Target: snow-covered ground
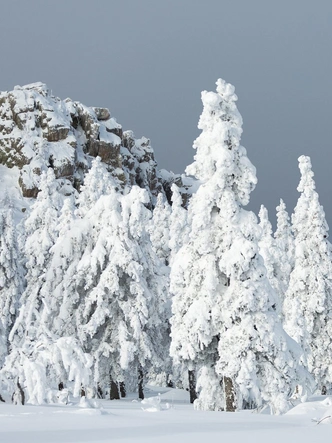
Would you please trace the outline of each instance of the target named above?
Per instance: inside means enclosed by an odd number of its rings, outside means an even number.
[[[31,406],[16,406],[9,404],[0,403],[0,443],[52,443],[87,442],[92,443],[115,442],[200,443],[214,442],[249,443],[284,443],[293,442],[307,443],[331,441],[332,421],[328,418],[319,424],[315,420],[319,420],[326,415],[332,415],[332,398],[316,397],[305,403],[298,405],[283,416],[274,416],[247,411],[232,413],[195,411],[188,401],[188,395],[185,391],[170,389],[149,387],[147,391],[147,399],[143,404],[132,396],[118,401],[86,401],[65,405]]]

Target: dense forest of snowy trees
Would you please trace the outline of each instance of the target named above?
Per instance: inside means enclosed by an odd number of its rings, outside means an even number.
[[[304,156],[299,157],[301,179],[298,189],[300,196],[291,218],[282,199],[277,209],[277,227],[274,233],[265,206],[260,207],[259,218],[245,208],[256,185],[256,171],[241,143],[242,123],[233,86],[219,79],[216,92],[202,92],[203,111],[198,124],[201,133],[194,143],[195,158],[185,173],[196,180],[195,190],[184,200],[179,187],[173,182],[168,200],[162,191],[156,197],[137,185],[119,186],[119,181],[99,157],[94,158],[79,192],[66,194],[59,191],[59,183],[52,166],[41,174],[38,196],[19,224],[14,223],[11,199],[6,193],[0,208],[0,399],[20,403],[66,402],[70,395],[117,399],[126,395],[126,389],[135,389],[142,399],[144,384],[148,382],[187,388],[196,409],[233,411],[242,408],[260,408],[268,404],[274,413],[284,413],[292,400],[316,391],[326,394],[332,390],[332,249],[328,239],[328,228],[315,186],[310,159]]]

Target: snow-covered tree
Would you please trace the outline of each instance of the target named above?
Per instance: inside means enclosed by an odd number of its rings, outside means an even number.
[[[60,337],[53,332],[53,323],[59,308],[53,296],[50,275],[50,264],[52,260],[52,248],[58,239],[59,213],[62,203],[62,198],[53,171],[50,167],[47,172],[42,174],[39,193],[25,224],[26,237],[25,252],[27,272],[26,276],[27,286],[22,296],[20,311],[9,337],[11,349],[11,353],[6,360],[2,373],[8,387],[21,402],[40,403],[47,401],[53,401],[53,396],[66,373],[66,380],[73,382],[72,388],[74,395],[79,395],[82,384],[87,384],[89,375],[89,358],[83,353],[74,337]],[[57,266],[53,266],[52,271],[58,272]],[[57,312],[53,307],[57,305]]]
[[[276,263],[277,275],[282,294],[284,295],[288,289],[290,276],[294,266],[294,238],[289,219],[290,219],[285,204],[281,198],[280,200],[280,205],[276,207],[277,213],[276,212],[277,220],[277,228],[274,234],[276,245],[279,251],[280,257],[279,261]],[[282,302],[283,304],[284,297],[283,296]]]
[[[41,303],[40,290],[46,278],[46,272],[51,254],[50,251],[56,240],[59,212],[62,202],[53,170],[50,167],[47,172],[42,174],[40,185],[40,191],[28,217],[25,222],[25,232],[26,238],[24,250],[27,271],[26,278],[27,286],[22,298],[22,306],[12,334],[16,346],[23,339],[27,330],[30,334],[35,336],[39,315],[39,310]]]
[[[18,310],[19,300],[24,288],[24,282],[22,260],[18,245],[17,232],[13,216],[13,208],[9,197],[7,196],[4,203],[4,208],[0,208],[0,368],[2,367],[5,358],[8,353],[9,338],[9,334],[15,320]]]
[[[190,229],[190,224],[188,218],[188,211],[183,207],[183,203],[181,194],[177,185],[173,184],[171,188],[172,194],[171,201],[172,199],[172,205],[169,224],[169,243],[171,258],[170,262],[172,262],[172,258],[176,255],[179,250],[188,240]]]
[[[204,107],[198,127],[203,131],[193,144],[196,151],[194,162],[185,172],[196,177],[201,183],[196,193],[191,198],[188,209],[191,226],[189,241],[179,250],[172,264],[171,277],[171,291],[173,295],[172,338],[171,353],[175,360],[185,363],[189,367],[196,364],[201,367],[198,382],[201,394],[195,406],[202,409],[231,410],[242,406],[242,400],[259,406],[264,402],[269,402],[276,413],[287,409],[287,400],[299,378],[297,363],[297,346],[283,331],[275,309],[276,300],[274,292],[266,276],[266,270],[258,250],[259,229],[255,215],[242,209],[249,201],[249,196],[256,183],[255,169],[247,157],[245,148],[241,147],[242,120],[235,103],[237,99],[233,86],[221,80],[217,80],[217,92],[202,92],[202,99]],[[215,398],[214,393],[220,393],[219,384],[223,386],[224,398]]]
[[[282,258],[281,254],[275,240],[272,235],[272,226],[268,218],[268,211],[262,204],[259,213],[261,233],[260,238],[258,243],[259,247],[259,252],[263,259],[267,274],[268,279],[277,296],[276,305],[276,310],[280,316],[282,312],[282,306],[284,295],[284,288],[281,284],[279,269],[279,264]]]
[[[285,326],[286,331],[302,346],[309,370],[313,375],[319,389],[324,392],[332,390],[332,357],[330,351],[332,344],[332,263],[331,246],[328,240],[328,229],[323,208],[320,204],[318,193],[316,192],[310,158],[302,155],[299,159],[299,166],[301,173],[301,179],[297,190],[301,193],[292,218],[292,222],[295,238],[295,258],[294,269],[291,274],[289,288],[286,294],[284,306]]]
[[[43,299],[45,307],[41,313],[40,320],[41,324],[48,325],[49,328],[56,337],[63,337],[68,336],[77,337],[77,326],[74,321],[74,317],[73,313],[78,304],[78,299],[73,282],[76,275],[76,266],[79,259],[81,258],[82,250],[86,245],[87,231],[81,228],[80,219],[75,218],[75,208],[73,195],[65,198],[59,215],[57,227],[57,238],[54,244],[50,250],[50,257],[45,276],[45,280],[40,290],[40,294]],[[60,381],[65,383],[65,378]]]
[[[169,235],[170,226],[169,228],[171,210],[170,206],[162,193],[159,193],[157,199],[156,205],[153,211],[153,215],[150,223],[148,227],[153,248],[159,258],[168,266],[169,260],[170,251],[169,244]]]
[[[95,233],[94,242],[88,254],[84,254],[77,267],[77,280],[86,293],[80,310],[81,314],[79,337],[85,348],[93,358],[94,383],[104,388],[109,384],[110,376],[113,381],[123,381],[125,371],[129,369],[142,371],[153,365],[161,367],[168,351],[167,336],[167,269],[159,259],[153,249],[146,228],[152,213],[143,205],[148,203],[148,193],[137,187],[133,187],[129,194],[121,195],[114,190],[108,195],[100,197],[96,204],[85,216],[86,222],[94,226]]]
[[[115,187],[115,181],[113,177],[107,170],[106,165],[102,162],[100,157],[96,157],[92,162],[91,167],[87,174],[85,176],[83,185],[81,186],[80,193],[78,199],[78,214],[82,217],[90,210],[99,198],[100,196],[104,195],[109,194],[112,188]]]
[[[78,197],[75,203],[72,196],[66,198],[62,207],[57,226],[58,236],[54,245],[50,250],[51,256],[47,272],[45,283],[42,288],[42,292],[53,294],[52,298],[54,317],[52,329],[57,336],[62,337],[67,335],[77,337],[81,319],[82,302],[87,295],[88,285],[92,286],[100,277],[100,273],[94,268],[89,270],[81,280],[78,271],[78,264],[87,257],[88,261],[101,225],[100,220],[92,214],[97,202],[102,195],[108,195],[115,186],[111,174],[107,172],[106,167],[98,157],[92,161],[91,168],[86,175]]]

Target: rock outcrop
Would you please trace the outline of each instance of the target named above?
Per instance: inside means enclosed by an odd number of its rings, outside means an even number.
[[[19,171],[19,184],[24,197],[37,197],[40,174],[49,167],[53,167],[56,177],[60,180],[67,192],[74,188],[78,190],[83,181],[85,172],[89,169],[93,157],[99,156],[116,179],[120,187],[130,186],[136,184],[148,190],[152,206],[158,192],[165,192],[165,180],[158,172],[153,150],[148,139],[144,137],[136,140],[132,131],[123,131],[121,126],[111,115],[109,110],[104,108],[87,107],[70,99],[62,100],[52,95],[44,83],[34,83],[26,86],[16,86],[13,91],[0,93],[0,163],[10,168],[17,167]]]

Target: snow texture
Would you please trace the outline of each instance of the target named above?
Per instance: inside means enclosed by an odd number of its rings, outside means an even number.
[[[189,237],[172,261],[171,280],[171,290],[173,298],[171,325],[171,354],[177,363],[199,371],[198,385],[200,389],[196,407],[209,410],[219,410],[227,407],[227,396],[233,397],[232,404],[239,408],[245,405],[261,406],[267,401],[275,413],[284,412],[288,407],[287,402],[295,386],[305,375],[298,366],[299,350],[283,330],[277,314],[277,298],[267,278],[267,272],[257,247],[261,232],[254,214],[244,210],[242,206],[248,204],[250,194],[257,182],[254,168],[240,143],[242,128],[242,119],[236,107],[236,97],[233,86],[219,79],[217,83],[217,92],[202,92],[203,110],[198,126],[203,131],[193,144],[196,151],[194,163],[187,168],[187,173],[195,176],[200,182],[200,186],[189,202],[188,211],[190,230]],[[230,382],[232,392],[226,392],[226,377]]]
[[[70,443],[75,442],[98,443],[110,440],[115,443],[120,443],[156,441],[163,443],[199,443],[203,440],[208,441],[223,441],[229,439],[235,443],[247,442],[252,443],[277,443],[290,440],[305,443],[316,441],[329,441],[331,432],[331,423],[329,418],[331,407],[331,398],[316,397],[293,408],[285,416],[274,416],[243,411],[235,414],[225,413],[210,413],[194,410],[188,403],[188,392],[174,389],[154,388],[145,391],[147,400],[152,397],[152,404],[159,400],[158,407],[152,406],[154,413],[149,413],[148,409],[131,394],[128,399],[115,402],[103,401],[93,402],[82,397],[80,403],[71,401],[66,405],[48,406],[16,406],[0,403],[0,441],[8,443],[21,443],[23,438],[25,443],[53,443],[57,442]]]

